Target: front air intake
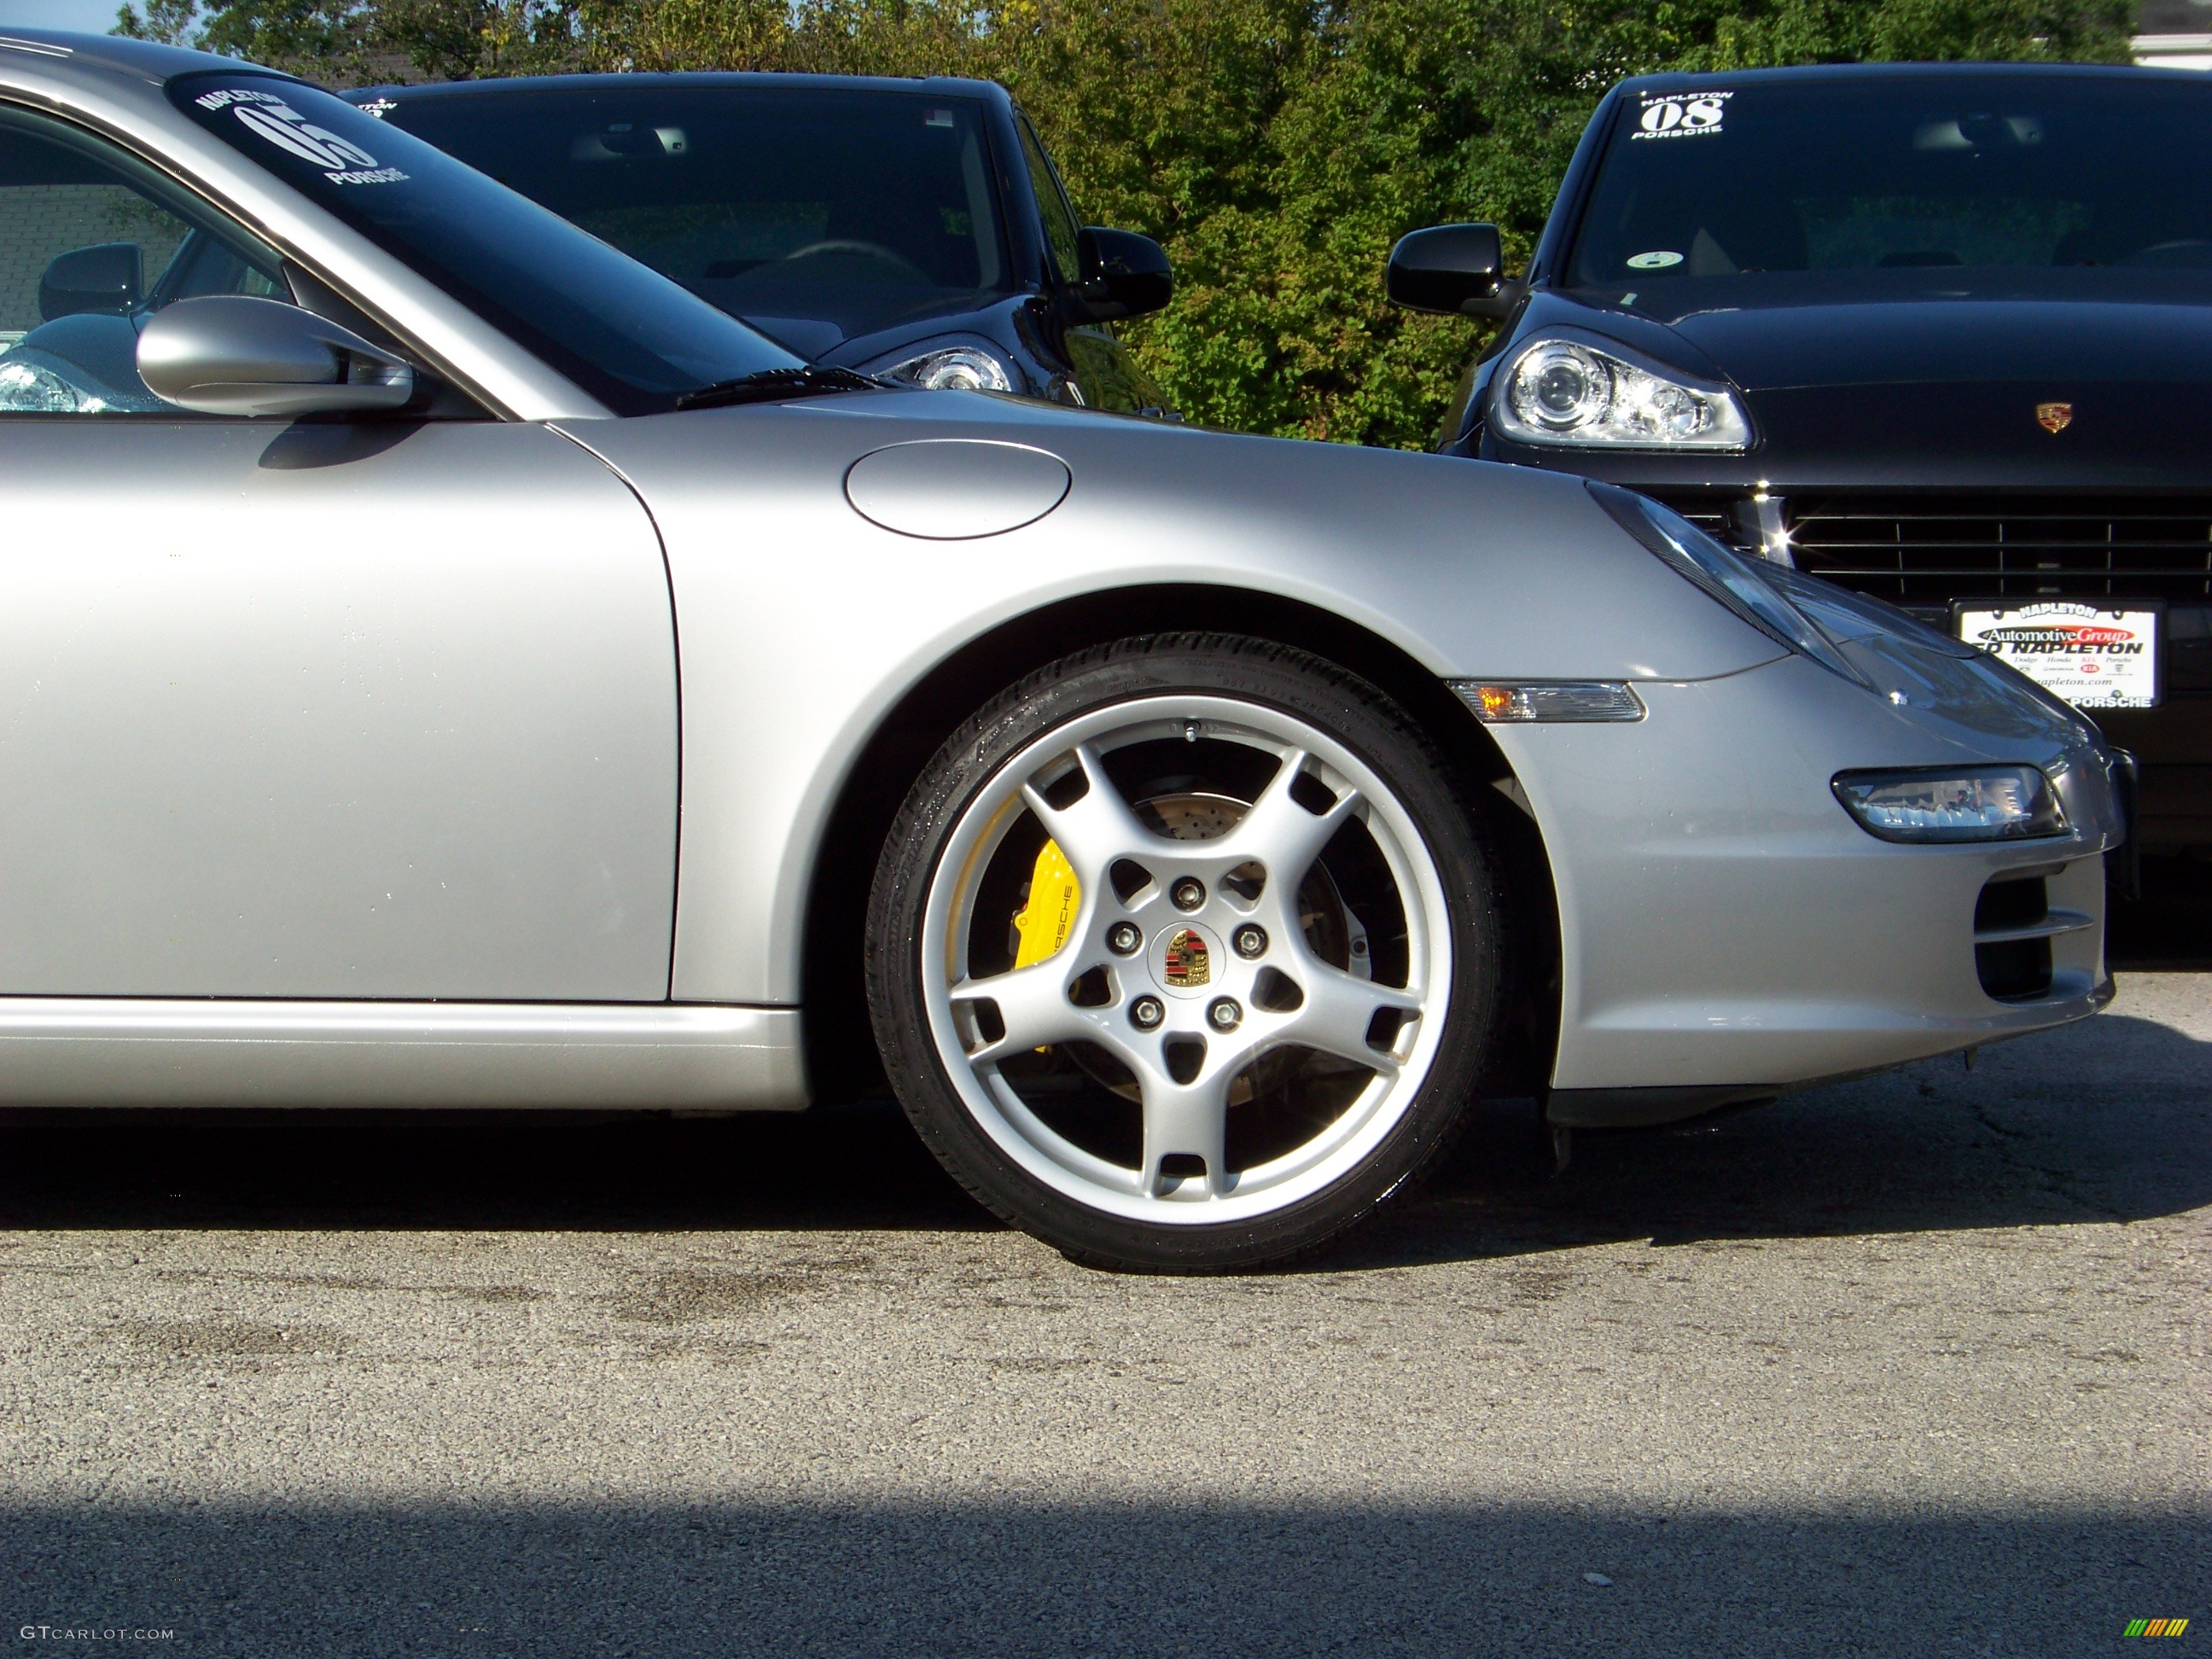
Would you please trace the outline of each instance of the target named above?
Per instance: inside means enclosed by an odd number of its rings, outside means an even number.
[[[2053,927],[2045,877],[1995,878],[1986,884],[1978,897],[1974,918],[1976,967],[1982,988],[1990,998],[2002,1001],[2034,1000],[2048,995],[2052,980],[2051,933],[2067,929]]]

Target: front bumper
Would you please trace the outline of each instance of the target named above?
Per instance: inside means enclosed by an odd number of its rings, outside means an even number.
[[[1551,1084],[1554,1091],[1717,1091],[1740,1099],[1888,1066],[2088,1016],[2106,1000],[2103,859],[2125,836],[2106,752],[2025,698],[1991,702],[1984,730],[1888,703],[1800,658],[1714,680],[1637,685],[1650,713],[1637,725],[1492,726],[1547,843],[1562,929],[1560,1030]],[[1901,847],[1867,836],[1832,799],[1828,781],[1844,769],[2028,761],[2053,772],[2072,829],[2067,836],[2010,843]],[[2049,933],[2050,975],[2041,989],[1992,995],[1978,956],[1977,913],[1991,881],[2039,881],[2066,928]]]
[[[2162,702],[2153,709],[2096,709],[2094,718],[2112,741],[2136,753],[2142,769],[2139,845],[2152,854],[2212,848],[2212,575],[2205,558],[2212,526],[2212,495],[2200,489],[2150,491],[2087,485],[2021,487],[1989,481],[1911,490],[1847,466],[1834,478],[1728,485],[1660,478],[1630,462],[1637,481],[1620,480],[1663,500],[1717,537],[1755,553],[1778,538],[1799,569],[1903,606],[1948,632],[1953,600],[1978,599],[2026,604],[2047,597],[2164,605]],[[1759,470],[1787,472],[1789,465],[1768,459]]]

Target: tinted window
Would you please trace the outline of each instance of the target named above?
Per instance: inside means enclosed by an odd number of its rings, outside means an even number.
[[[386,121],[421,137],[584,228],[726,311],[748,318],[793,348],[816,356],[844,337],[919,317],[984,305],[1011,287],[983,104],[973,99],[890,91],[672,85],[647,79],[625,86],[517,87],[394,100],[384,106]]]
[[[0,412],[46,414],[182,413],[146,388],[136,368],[137,331],[146,317],[173,301],[201,295],[231,294],[288,298],[277,254],[252,236],[112,146],[40,116],[0,109]]]
[[[1019,131],[1038,210],[1045,231],[1049,254],[1062,280],[1071,285],[1080,280],[1078,224],[1041,143],[1025,116],[1019,121]]]
[[[658,274],[441,152],[319,89],[270,77],[229,73],[187,76],[169,84],[170,98],[190,116],[508,333],[620,414],[669,409],[678,394],[762,370],[797,366],[794,356]]]
[[[1692,91],[1630,100],[1611,135],[1571,265],[1571,283],[1613,284],[1750,271],[1941,267],[2112,266],[2212,269],[2212,85],[2122,76],[1910,75],[1892,79],[1733,84],[1723,76]]]

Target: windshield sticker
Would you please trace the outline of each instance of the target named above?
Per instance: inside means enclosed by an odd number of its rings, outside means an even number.
[[[259,137],[290,154],[323,169],[328,182],[343,185],[380,184],[406,180],[410,175],[395,167],[380,167],[374,155],[322,127],[313,125],[280,97],[254,90],[226,88],[200,96],[194,102],[210,112],[231,106],[240,122]]]
[[[1628,257],[1625,262],[1629,268],[1638,270],[1654,270],[1668,268],[1682,263],[1685,256],[1678,252],[1660,250],[1638,253]]]
[[[1721,133],[1726,100],[1734,96],[1730,91],[1687,94],[1662,94],[1644,97],[1638,128],[1631,136],[1632,139],[1675,138]]]

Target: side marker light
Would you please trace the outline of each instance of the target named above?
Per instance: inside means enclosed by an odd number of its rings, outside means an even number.
[[[1537,682],[1504,684],[1474,681],[1451,681],[1450,687],[1484,724],[1632,722],[1644,719],[1647,710],[1632,686],[1623,682]]]

